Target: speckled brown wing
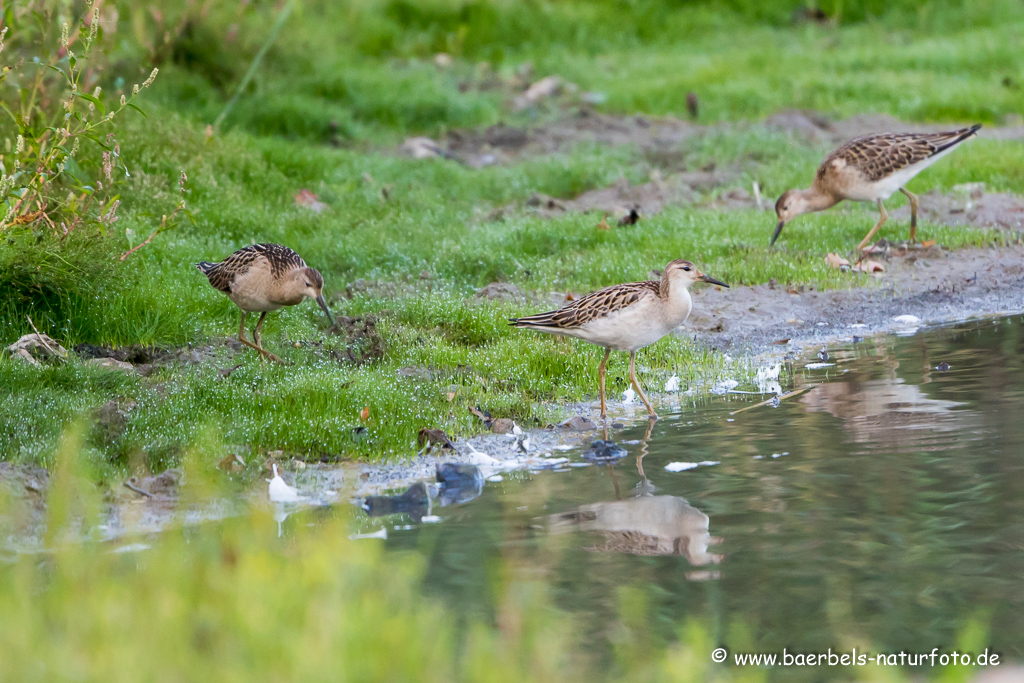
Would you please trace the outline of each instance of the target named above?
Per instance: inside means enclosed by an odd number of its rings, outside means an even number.
[[[510,320],[510,324],[517,327],[548,328],[554,330],[561,329],[565,330],[578,329],[593,320],[624,309],[651,293],[657,296],[660,292],[660,282],[645,281],[617,285],[598,290],[568,304],[558,310]]]
[[[238,250],[219,263],[214,264],[202,262],[196,266],[208,277],[211,285],[222,292],[229,293],[236,276],[246,272],[260,259],[266,259],[273,276],[277,277],[296,268],[305,267],[305,262],[296,252],[282,245],[269,243],[251,245]]]
[[[842,160],[846,166],[857,170],[870,182],[876,182],[904,168],[920,162],[953,146],[974,135],[981,126],[976,125],[969,128],[940,133],[889,133],[866,136],[852,140],[831,153],[820,166],[817,175],[817,181],[822,182],[835,167],[834,161]]]

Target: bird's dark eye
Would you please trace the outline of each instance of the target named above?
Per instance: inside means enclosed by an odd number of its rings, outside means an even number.
[[[306,282],[306,286],[309,287],[313,286],[308,282]]]
[[[684,265],[683,270],[688,272],[692,270],[691,269],[689,266],[685,266]]]

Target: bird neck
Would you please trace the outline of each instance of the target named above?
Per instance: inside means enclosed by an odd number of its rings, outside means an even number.
[[[687,312],[692,305],[692,301],[688,289],[688,283],[679,279],[671,280],[663,274],[660,286],[659,297],[671,307],[686,308]]]
[[[806,202],[806,212],[816,212],[828,209],[838,203],[842,199],[838,195],[829,188],[819,184],[816,179],[814,185],[810,188],[799,191],[801,198]]]

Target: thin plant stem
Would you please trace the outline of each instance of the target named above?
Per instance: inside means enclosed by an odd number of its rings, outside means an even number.
[[[289,0],[285,6],[281,9],[268,37],[254,58],[249,68],[230,99],[212,124],[213,128],[217,129],[233,108],[241,94],[248,85],[254,75],[266,53],[275,41],[284,24],[294,7],[296,0]]]

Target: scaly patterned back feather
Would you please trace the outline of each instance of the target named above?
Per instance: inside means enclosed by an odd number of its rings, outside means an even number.
[[[596,291],[578,299],[557,310],[510,320],[511,325],[517,327],[525,327],[559,329],[577,329],[596,319],[624,309],[650,294],[660,297],[661,283],[653,281],[646,281],[615,285]]]
[[[978,124],[968,128],[942,133],[887,133],[857,138],[838,148],[827,157],[818,169],[816,182],[825,181],[828,174],[834,170],[833,162],[839,160],[861,172],[867,181],[876,182],[902,169],[925,160],[973,136],[982,125]]]
[[[205,262],[196,265],[200,271],[207,275],[211,285],[222,292],[230,293],[232,284],[237,275],[247,272],[258,259],[265,258],[270,267],[272,276],[277,278],[297,268],[307,267],[304,261],[295,251],[282,245],[270,243],[263,243],[248,246],[238,250],[216,265]]]

